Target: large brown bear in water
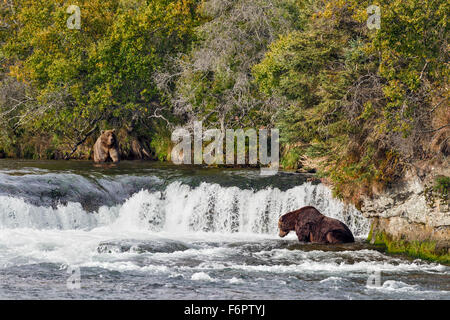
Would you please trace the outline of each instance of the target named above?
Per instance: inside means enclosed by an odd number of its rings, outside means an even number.
[[[107,131],[102,130],[100,136],[97,140],[94,146],[94,162],[98,163],[99,162],[104,162],[111,161],[115,163],[119,162],[120,160],[118,144],[114,129],[112,130],[105,130]]]
[[[291,231],[295,230],[299,241],[305,242],[322,243],[330,243],[332,244],[354,242],[354,238],[348,227],[340,221],[323,215],[315,208],[311,206],[307,206],[295,211],[286,214],[280,217],[278,224],[280,237],[284,237]]]

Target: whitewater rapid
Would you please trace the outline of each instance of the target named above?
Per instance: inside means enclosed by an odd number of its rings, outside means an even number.
[[[263,177],[251,170],[219,171],[155,167],[151,164],[124,163],[115,168],[97,168],[88,163],[57,162],[63,169],[54,170],[54,162],[37,167],[7,163],[11,168],[0,169],[0,299],[226,299],[450,299],[450,268],[439,264],[387,255],[365,242],[370,222],[355,208],[332,197],[331,190],[323,184],[310,182],[300,175],[280,173],[275,177]],[[313,205],[326,215],[340,220],[347,224],[356,237],[357,243],[331,246],[300,243],[293,232],[281,240],[277,234],[277,220],[283,214],[307,205]],[[68,284],[72,270],[77,270],[80,277],[80,288],[73,290]],[[375,272],[381,276],[380,286],[367,287],[367,278]]]

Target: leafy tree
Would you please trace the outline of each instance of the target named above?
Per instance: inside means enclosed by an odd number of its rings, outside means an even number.
[[[436,111],[436,106],[449,97],[445,88],[448,78],[447,25],[448,4],[444,1],[382,1],[377,4],[381,7],[381,30],[369,30],[366,26],[368,1],[327,1],[311,16],[305,29],[294,31],[273,43],[262,62],[253,68],[256,81],[261,91],[267,95],[284,97],[288,102],[277,118],[284,144],[284,165],[292,167],[303,161],[314,159],[322,169],[322,174],[329,176],[334,183],[336,194],[358,203],[360,194],[366,194],[389,183],[402,173],[402,168],[410,162],[427,156],[427,148],[430,141],[435,116],[430,111]],[[441,129],[447,125],[441,123]]]
[[[72,153],[97,129],[99,125],[134,128],[137,123],[151,119],[156,113],[161,103],[152,75],[158,67],[162,66],[166,56],[186,49],[197,20],[195,16],[196,1],[171,1],[167,0],[147,1],[74,1],[81,9],[81,30],[67,28],[66,21],[69,16],[66,12],[67,6],[63,1],[48,1],[22,0],[13,3],[12,21],[17,21],[1,52],[12,62],[9,74],[20,81],[28,83],[36,90],[34,106],[22,111],[18,125],[25,125],[33,130],[50,131],[68,143],[67,150]]]
[[[175,88],[169,92],[175,113],[181,115],[189,121],[194,119],[202,120],[207,124],[218,127],[222,129],[227,128],[266,125],[271,123],[271,118],[278,104],[276,99],[262,99],[252,80],[251,67],[260,61],[268,45],[280,35],[294,26],[302,23],[302,15],[296,4],[300,1],[288,0],[283,1],[251,0],[227,1],[212,0],[203,2],[199,12],[205,21],[196,31],[197,40],[193,45],[191,52],[181,56],[177,60],[177,67],[170,72],[160,74],[160,82],[162,87]]]

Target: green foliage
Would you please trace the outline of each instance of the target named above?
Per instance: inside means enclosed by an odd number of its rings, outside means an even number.
[[[81,30],[67,28],[66,21],[70,15],[66,13],[67,5],[62,1],[50,1],[22,0],[14,3],[15,8],[9,14],[11,26],[1,49],[9,64],[9,75],[32,86],[34,104],[20,113],[24,129],[55,132],[70,145],[82,139],[102,121],[108,125],[120,128],[148,120],[158,108],[162,108],[158,90],[152,76],[155,71],[163,66],[168,56],[187,49],[197,22],[195,12],[196,0],[175,1],[165,0],[131,2],[115,0],[103,1],[81,0],[70,3],[81,7]]]
[[[284,151],[282,163],[294,167],[298,167],[291,159],[317,158],[322,171],[334,182],[335,194],[357,204],[360,195],[370,193],[375,189],[391,182],[401,175],[404,163],[423,156],[430,140],[430,135],[423,135],[432,125],[432,103],[444,94],[448,76],[448,68],[443,61],[448,61],[448,52],[445,48],[448,37],[447,16],[449,5],[446,1],[381,1],[377,3],[381,8],[381,30],[369,30],[366,26],[367,14],[366,9],[372,2],[329,0],[322,4],[315,2],[320,9],[311,15],[306,25],[283,36],[271,44],[263,60],[252,68],[255,80],[261,92],[268,96],[279,96],[286,100],[286,104],[277,114],[277,124],[281,132],[281,140],[287,150],[292,150],[291,146],[302,145],[302,154],[293,156]]]
[[[434,191],[438,192],[443,196],[448,197],[448,195],[450,188],[450,177],[444,176],[439,176],[435,178],[435,182],[434,187],[433,186]]]
[[[433,207],[438,203],[444,205],[449,205],[450,177],[444,176],[438,176],[434,178],[434,183],[430,186],[425,186],[424,195],[428,206]]]
[[[429,0],[413,1],[380,1],[382,13],[382,27],[370,37],[372,41],[367,46],[367,51],[380,54],[379,75],[385,79],[386,83],[383,90],[387,102],[384,106],[383,113],[387,121],[387,128],[409,135],[417,125],[415,115],[423,110],[424,105],[433,97],[432,90],[442,90],[442,86],[448,83],[448,67],[444,61],[448,61],[448,51],[445,44],[448,39],[448,14],[450,7],[449,1],[433,1]]]
[[[159,125],[155,126],[155,130],[152,135],[150,145],[152,149],[156,154],[159,161],[170,161],[170,153],[172,145],[171,136],[171,132],[164,126]]]
[[[436,241],[414,241],[394,240],[384,232],[378,232],[371,230],[368,240],[372,243],[379,246],[383,246],[388,253],[393,254],[405,254],[411,257],[440,263],[450,265],[450,254],[445,250],[441,251],[438,247]]]
[[[203,1],[200,13],[205,22],[196,31],[197,40],[194,44],[190,53],[179,60],[179,68],[173,71],[179,76],[176,81],[173,99],[176,104],[177,112],[191,119],[202,119],[207,125],[225,128],[240,128],[248,126],[270,125],[274,109],[278,107],[275,102],[270,99],[263,99],[252,81],[251,67],[260,61],[269,44],[279,35],[296,26],[300,26],[304,23],[305,11],[300,9],[299,4],[303,9],[307,2],[294,0],[271,0],[269,6],[266,0],[240,0],[231,2],[223,1]]]
[[[298,148],[294,148],[287,150],[281,159],[281,165],[286,168],[292,168],[297,169],[297,166],[300,161],[301,157],[303,153],[301,149],[302,148],[296,147]]]

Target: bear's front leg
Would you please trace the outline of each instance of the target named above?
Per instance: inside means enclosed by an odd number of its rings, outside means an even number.
[[[299,241],[304,242],[310,242],[311,238],[311,234],[310,229],[307,225],[303,225],[301,226],[297,225],[295,229],[296,230],[296,234],[298,238]]]
[[[111,159],[114,163],[118,163],[120,160],[120,158],[118,150],[115,148],[113,148],[109,150],[109,155]]]
[[[97,149],[94,152],[94,161],[95,163],[99,163],[106,162],[108,158],[108,151],[103,149],[103,148],[96,146]]]

